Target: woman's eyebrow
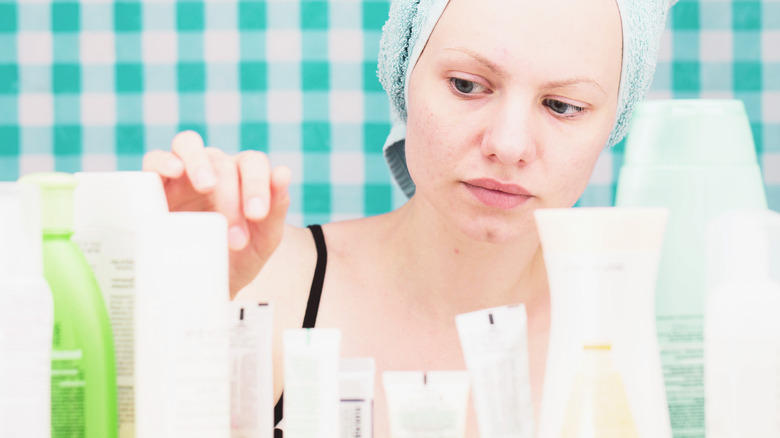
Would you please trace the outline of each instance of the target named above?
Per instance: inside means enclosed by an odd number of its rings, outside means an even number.
[[[593,79],[589,78],[574,77],[574,78],[565,79],[561,80],[550,81],[543,84],[542,87],[546,89],[564,88],[569,86],[583,84],[588,85],[592,85],[605,95],[607,94],[597,81]]]
[[[467,48],[461,47],[456,47],[452,48],[447,48],[444,50],[450,50],[459,52],[467,55],[473,58],[481,64],[486,68],[501,78],[505,78],[509,75],[504,68],[481,55]]]

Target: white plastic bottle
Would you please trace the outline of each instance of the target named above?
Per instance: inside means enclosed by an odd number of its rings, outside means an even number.
[[[196,438],[230,438],[230,390],[228,316],[229,293],[227,223],[221,213],[199,212],[167,213],[139,233],[136,263],[136,317],[139,322],[135,329],[136,433],[137,437]]]
[[[53,327],[53,303],[51,291],[43,276],[40,202],[38,188],[18,183],[0,183],[0,331],[3,335],[0,344],[0,417],[0,437],[51,437],[51,358]]]
[[[166,214],[168,210],[165,194],[159,175],[151,172],[91,172],[75,174],[78,181],[74,194],[74,232],[73,241],[78,244],[94,273],[104,297],[111,322],[116,356],[117,388],[119,419],[119,438],[135,438],[134,349],[135,264],[137,235],[145,222]]]
[[[738,210],[726,214],[710,222],[708,233],[708,293],[705,317],[705,364],[706,434],[707,438],[780,437],[780,319],[777,315],[780,304],[780,213],[767,210]]]

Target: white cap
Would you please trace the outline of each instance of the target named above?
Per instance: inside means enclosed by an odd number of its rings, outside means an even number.
[[[6,182],[0,182],[0,278],[14,276],[43,276],[40,188],[30,184]]]
[[[373,357],[358,357],[354,358],[344,358],[340,359],[339,373],[340,389],[340,395],[341,399],[373,400],[374,396],[375,378],[376,365]]]
[[[707,242],[708,254],[707,264],[708,280],[708,289],[712,290],[721,284],[735,282],[753,282],[771,280],[780,283],[780,213],[768,210],[737,210],[729,212],[711,221],[708,226]]]
[[[133,172],[82,172],[74,174],[78,182],[74,195],[74,220],[76,232],[85,227],[101,226],[129,230],[135,229],[141,221],[168,212],[168,207],[165,192],[159,175],[152,172],[131,171]]]

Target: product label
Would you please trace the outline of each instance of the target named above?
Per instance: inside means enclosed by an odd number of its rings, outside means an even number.
[[[258,426],[257,421],[259,386],[257,347],[257,338],[252,336],[251,329],[245,326],[233,328],[231,335],[231,360],[232,364],[231,375],[231,430],[255,430]]]
[[[117,390],[120,431],[119,438],[134,438],[134,410],[135,404],[134,381],[134,316],[135,294],[135,263],[134,258],[135,242],[131,233],[108,229],[94,229],[92,230],[80,230],[73,238],[82,250],[95,275],[105,300],[111,324],[114,341],[117,381]]]
[[[172,416],[175,420],[173,428],[182,436],[201,437],[214,437],[223,436],[230,427],[229,421],[230,398],[229,371],[225,360],[228,354],[228,335],[226,327],[209,326],[205,321],[203,326],[197,327],[190,326],[179,329],[176,342],[171,344],[175,350],[172,359],[174,373],[171,377],[174,390],[171,399]]]
[[[363,399],[342,399],[340,403],[340,408],[341,412],[340,433],[341,438],[371,438],[373,435],[373,427],[372,423],[373,411],[373,407],[371,403]]]
[[[85,379],[83,363],[83,355],[81,350],[52,350],[51,400],[51,406],[52,438],[85,438]]]
[[[703,334],[703,317],[699,315],[682,315],[678,316],[658,316],[657,326],[661,360],[667,393],[667,399],[674,438],[704,438],[705,422],[704,367]]]

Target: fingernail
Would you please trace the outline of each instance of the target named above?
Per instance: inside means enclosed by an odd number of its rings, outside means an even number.
[[[237,250],[242,249],[245,245],[247,240],[247,236],[243,230],[240,226],[234,226],[229,229],[229,245],[232,249]]]
[[[182,164],[179,160],[172,158],[165,160],[164,166],[164,170],[170,174],[176,174],[180,173],[183,169],[182,168]]]
[[[206,169],[202,169],[197,171],[194,183],[197,187],[203,189],[213,187],[216,183],[216,178],[214,174],[210,171]]]
[[[245,214],[249,217],[254,218],[262,218],[267,214],[268,208],[267,204],[259,197],[253,197],[247,202],[245,210]]]

